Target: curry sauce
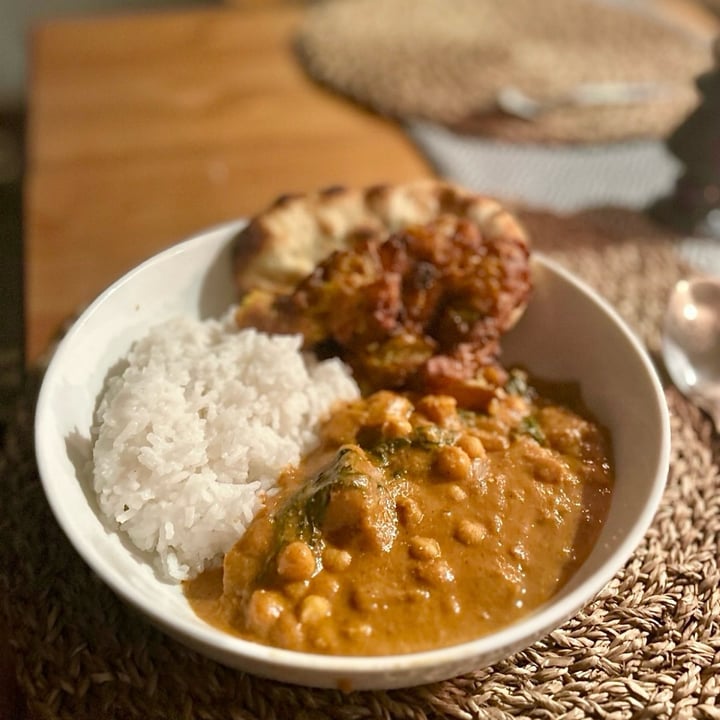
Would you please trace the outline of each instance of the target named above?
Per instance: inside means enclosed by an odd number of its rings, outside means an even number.
[[[515,372],[506,389],[498,393],[485,412],[465,411],[452,396],[401,394],[384,390],[338,408],[322,428],[320,446],[296,468],[285,471],[279,489],[225,558],[222,569],[207,571],[184,586],[188,599],[199,616],[224,630],[250,640],[294,650],[331,654],[370,655],[413,652],[471,640],[510,624],[551,598],[587,557],[596,540],[608,510],[613,483],[610,442],[602,428],[567,405],[543,397],[526,385],[524,374]]]

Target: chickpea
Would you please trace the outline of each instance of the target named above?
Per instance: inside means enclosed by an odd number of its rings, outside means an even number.
[[[457,502],[461,502],[465,501],[468,497],[467,492],[463,488],[456,484],[451,484],[448,489],[448,493],[451,499]]]
[[[352,556],[348,551],[332,547],[328,547],[324,550],[322,558],[324,567],[331,572],[341,572],[347,569],[350,565],[352,561]]]
[[[301,604],[299,615],[300,621],[304,624],[315,624],[325,618],[330,616],[331,612],[331,605],[328,599],[319,595],[311,594],[304,598]]]
[[[460,542],[465,545],[470,546],[479,544],[486,536],[488,532],[486,526],[479,522],[471,521],[466,519],[460,521],[455,529],[454,536]]]
[[[294,581],[306,580],[312,577],[315,571],[315,558],[312,550],[304,541],[293,541],[282,548],[278,555],[277,562],[277,572],[283,579]]]
[[[458,446],[464,450],[471,459],[481,459],[486,457],[487,455],[485,448],[480,438],[475,435],[465,434],[458,439]]]
[[[245,619],[248,627],[254,632],[264,637],[275,623],[286,608],[286,602],[282,596],[278,593],[261,589],[253,592],[251,596],[247,607]]]
[[[382,427],[383,435],[392,438],[407,437],[412,431],[412,424],[407,419],[391,417],[383,423]]]
[[[440,448],[436,457],[436,467],[439,473],[447,479],[455,481],[462,481],[467,479],[471,471],[471,460],[465,451],[460,447],[453,445],[448,445]]]
[[[509,446],[509,439],[499,433],[487,432],[483,432],[481,440],[486,451],[497,451],[506,450]]]
[[[430,560],[439,557],[441,553],[440,546],[436,539],[424,537],[416,536],[410,539],[409,544],[409,553],[411,557],[420,560]]]
[[[454,397],[441,395],[427,395],[420,399],[416,406],[418,411],[422,413],[431,421],[440,425],[446,425],[449,421],[454,420],[457,414],[457,402]]]
[[[304,631],[301,623],[299,623],[294,613],[290,610],[285,610],[281,614],[271,630],[270,639],[271,643],[283,648],[294,649],[302,649],[304,641]]]
[[[412,411],[412,404],[407,398],[387,390],[382,390],[375,393],[368,398],[366,405],[367,411],[366,420],[366,424],[370,426],[381,427],[385,428],[388,421],[406,420],[410,415]]]
[[[559,460],[549,455],[538,455],[532,458],[534,465],[533,470],[535,478],[540,482],[554,484],[565,482],[571,479],[571,475],[568,471],[566,466]]]
[[[312,580],[310,584],[310,592],[313,594],[320,595],[327,598],[332,598],[337,594],[340,588],[340,583],[337,578],[327,572],[320,572]]]
[[[440,587],[454,581],[455,577],[449,565],[442,558],[428,562],[420,563],[415,570],[416,576],[423,582],[433,587]]]
[[[305,580],[290,582],[284,585],[283,590],[284,595],[292,601],[296,602],[302,598],[308,593],[309,581]]]
[[[412,425],[409,420],[413,407],[410,401],[406,398],[400,395],[389,393],[390,397],[385,407],[385,416],[381,425],[383,435],[390,437],[405,437],[412,432]]]
[[[402,524],[407,527],[414,527],[422,521],[423,517],[423,513],[417,502],[411,498],[406,496],[398,496],[396,499],[396,507],[399,519]]]

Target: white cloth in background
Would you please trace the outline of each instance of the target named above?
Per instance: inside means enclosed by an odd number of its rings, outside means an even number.
[[[612,205],[641,209],[663,195],[671,193],[680,170],[680,164],[659,141],[647,140],[591,146],[516,144],[460,135],[432,123],[417,121],[407,125],[408,132],[439,174],[476,191],[508,198],[518,198],[530,204],[562,212],[571,212],[589,207]]]

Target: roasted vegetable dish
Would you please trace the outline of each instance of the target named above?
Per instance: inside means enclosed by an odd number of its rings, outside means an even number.
[[[527,245],[515,238],[487,238],[471,221],[446,215],[430,224],[409,226],[387,237],[382,235],[358,240],[352,249],[334,252],[289,294],[258,290],[246,294],[236,316],[240,327],[253,326],[269,332],[302,333],[306,346],[322,355],[338,355],[353,368],[355,377],[365,390],[410,388],[453,394],[465,404],[484,405],[495,386],[507,378],[498,361],[500,336],[513,325],[531,292]]]

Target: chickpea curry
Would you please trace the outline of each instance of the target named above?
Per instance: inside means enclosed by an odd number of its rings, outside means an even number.
[[[293,650],[342,655],[372,655],[414,652],[468,641],[506,626],[550,599],[584,561],[597,539],[609,507],[613,481],[610,440],[566,386],[551,387],[500,364],[501,337],[523,313],[531,293],[528,240],[519,224],[495,203],[442,186],[437,217],[424,224],[407,224],[392,232],[355,228],[356,239],[319,262],[312,272],[291,288],[246,288],[236,314],[237,325],[272,333],[301,333],[305,348],[320,357],[337,356],[352,370],[363,398],[337,407],[319,431],[319,447],[279,478],[279,488],[224,559],[223,566],[185,583],[186,595],[197,613],[211,623],[246,639]],[[265,225],[251,222],[255,244]]]
[[[226,556],[222,569],[208,571],[186,585],[187,595],[196,612],[212,624],[250,640],[294,650],[345,655],[368,655],[411,652],[468,641],[511,623],[553,596],[590,552],[606,516],[612,488],[609,440],[601,428],[564,404],[551,401],[528,385],[525,374],[515,370],[484,411],[462,409],[453,396],[379,391],[338,408],[321,430],[321,444],[299,467],[286,470],[280,488]]]

